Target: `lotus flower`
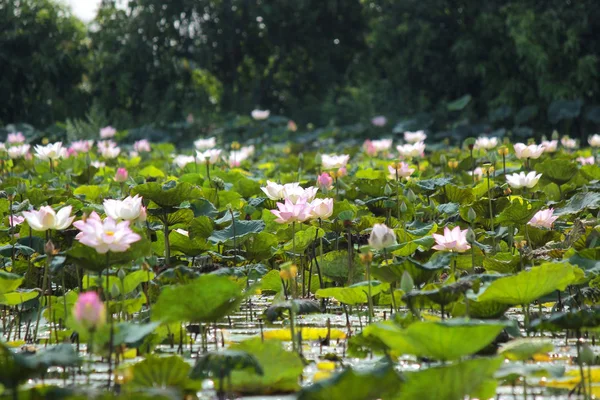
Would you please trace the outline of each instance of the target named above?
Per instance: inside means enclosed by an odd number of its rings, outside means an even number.
[[[368,242],[371,248],[378,250],[381,250],[396,244],[396,237],[395,232],[384,224],[375,224],[372,229]]]
[[[143,140],[136,141],[133,146],[134,150],[139,153],[145,152],[149,152],[151,151],[151,147],[150,142],[146,139],[141,139]]]
[[[30,145],[26,144],[21,144],[23,145],[12,146],[8,148],[7,152],[10,159],[15,159],[22,158],[27,156],[30,148]]]
[[[404,140],[408,143],[413,143],[423,142],[426,140],[427,136],[423,130],[419,130],[419,131],[412,132],[408,131],[404,132]]]
[[[399,152],[401,157],[406,158],[423,157],[426,145],[422,142],[418,142],[413,144],[409,144],[399,145],[396,147],[398,152]]]
[[[568,149],[573,149],[577,148],[577,141],[566,136],[562,138],[561,139],[561,143],[563,146],[564,147]]]
[[[106,167],[106,163],[105,162],[97,161],[92,161],[90,165],[95,168],[98,169],[100,169]]]
[[[467,241],[466,237],[468,230],[461,230],[459,226],[457,226],[451,230],[447,227],[444,228],[444,235],[434,234],[432,235],[436,242],[436,244],[432,248],[436,250],[455,252],[461,253],[471,248]]]
[[[111,138],[115,136],[117,132],[117,130],[111,126],[108,126],[101,129],[100,130],[100,136],[102,139],[106,139]]]
[[[9,225],[10,227],[14,227],[21,224],[25,221],[25,218],[21,216],[15,215],[11,215],[13,216],[9,216]]]
[[[285,199],[284,203],[277,203],[278,210],[269,210],[277,217],[274,222],[282,223],[301,222],[305,221],[311,217],[311,208],[309,204],[307,204],[306,200],[302,199],[295,204],[288,199]]]
[[[588,142],[590,146],[595,147],[600,147],[600,134],[595,134],[588,138]]]
[[[7,151],[7,149],[5,143],[1,142],[0,143],[0,152],[3,153]]]
[[[558,141],[556,140],[551,140],[549,141],[542,141],[540,145],[544,147],[544,152],[547,153],[552,153],[556,151],[557,149]]]
[[[50,229],[59,230],[63,230],[70,226],[75,217],[71,217],[72,206],[68,206],[64,207],[57,212],[55,212],[53,208],[49,206],[42,206],[39,211],[25,211],[22,213],[31,228],[36,231],[45,231]]]
[[[318,189],[312,186],[305,189],[300,187],[298,183],[293,183],[291,184],[285,184],[281,192],[284,199],[288,199],[294,204],[298,203],[302,198],[307,202],[311,202],[315,197]]]
[[[221,153],[221,149],[210,149],[203,152],[199,152],[199,151],[196,152],[197,156],[197,162],[212,165],[217,163],[219,159]]]
[[[65,158],[67,155],[67,150],[62,146],[62,142],[55,142],[57,143],[49,144],[45,146],[36,145],[34,149],[36,153],[35,156],[43,161],[55,160],[61,158]]]
[[[551,209],[542,210],[538,211],[531,219],[527,224],[536,227],[541,227],[551,229],[553,224],[559,217],[557,216],[553,216],[554,209],[550,208]]]
[[[321,156],[321,160],[323,169],[338,169],[346,166],[348,162],[350,157],[349,155],[324,154]]]
[[[269,117],[270,113],[270,111],[268,110],[262,110],[256,109],[251,112],[251,114],[252,118],[256,120],[265,120]]]
[[[367,139],[363,144],[363,146],[362,146],[366,154],[370,156],[374,156],[377,154],[377,150],[373,144],[373,143],[371,140]]]
[[[240,150],[241,151],[232,151],[230,152],[228,157],[225,161],[227,162],[230,167],[239,167],[241,163],[247,159],[248,159],[249,155],[245,152]]]
[[[128,250],[131,244],[140,240],[141,236],[131,230],[129,226],[130,222],[126,220],[117,223],[112,217],[106,217],[103,222],[95,211],[84,220],[76,221],[72,224],[81,231],[75,238],[81,243],[87,246],[92,247],[100,254],[104,254],[109,251],[116,252],[124,252]]]
[[[379,152],[389,151],[392,147],[393,141],[392,139],[380,139],[378,140],[374,140],[371,142],[376,151]]]
[[[468,174],[472,176],[475,175],[475,179],[477,180],[481,180],[483,178],[483,174],[484,174],[483,170],[481,167],[477,167],[474,171],[469,171]]]
[[[409,177],[413,174],[415,170],[414,168],[410,168],[408,163],[402,162],[398,162],[400,163],[395,163],[388,166],[389,175],[390,179],[405,178]]]
[[[69,150],[76,153],[85,153],[90,151],[94,143],[94,140],[78,140],[80,141],[75,141],[70,144]]]
[[[498,138],[494,137],[489,138],[487,137],[479,137],[476,141],[474,145],[474,149],[479,150],[477,149],[489,150],[495,148],[498,144]]]
[[[195,158],[193,156],[181,155],[177,155],[172,162],[180,168],[184,168],[187,164],[195,162]]]
[[[380,115],[380,116],[373,117],[371,120],[372,125],[376,126],[377,127],[384,127],[387,123],[387,118],[384,116]]]
[[[333,187],[333,179],[327,172],[323,172],[322,174],[318,176],[317,181],[317,186],[322,190],[331,190]]]
[[[581,165],[594,165],[595,163],[595,158],[594,156],[591,156],[587,157],[579,157],[578,156],[577,161],[581,163]]]
[[[326,198],[324,199],[314,199],[310,204],[310,213],[313,218],[328,219],[333,213],[333,198]]]
[[[79,295],[73,309],[73,316],[75,320],[87,330],[94,331],[106,323],[106,308],[95,291],[88,291]]]
[[[279,200],[283,199],[283,185],[278,184],[274,182],[267,180],[267,186],[265,187],[261,187],[261,189],[269,199],[274,200]]]
[[[24,135],[20,132],[15,132],[17,133],[10,133],[7,135],[7,139],[6,141],[10,144],[19,144],[24,143],[26,139]]]
[[[115,175],[114,180],[119,183],[125,182],[128,178],[128,173],[127,169],[123,168],[118,168]]]
[[[250,145],[248,146],[244,146],[239,150],[244,153],[249,157],[251,157],[255,152],[255,147],[254,145]]]
[[[296,123],[292,120],[289,120],[287,124],[287,129],[292,132],[296,132],[298,128]]]
[[[195,147],[198,151],[202,151],[210,149],[212,149],[217,146],[216,145],[216,138],[214,137],[209,137],[211,138],[203,139],[201,138],[193,142]]]
[[[543,154],[544,150],[544,145],[537,145],[533,144],[531,145],[526,145],[523,143],[518,143],[514,145],[515,154],[518,159],[537,159]]]
[[[146,218],[146,210],[143,204],[143,198],[136,194],[134,197],[128,196],[123,200],[105,199],[103,204],[106,215],[114,220],[126,220],[130,221],[137,220],[144,221]]]
[[[507,181],[510,186],[516,189],[524,187],[533,188],[537,183],[542,175],[543,174],[537,174],[537,176],[535,171],[532,171],[527,174],[523,172],[517,173],[511,175],[507,175],[506,178]]]
[[[107,141],[102,141],[98,142],[98,150],[103,157],[108,159],[112,159],[116,158],[120,154],[121,150],[117,145],[115,142],[109,140]]]

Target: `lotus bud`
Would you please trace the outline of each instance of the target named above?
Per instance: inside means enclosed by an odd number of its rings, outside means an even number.
[[[406,204],[407,203],[403,202],[402,203],[400,206],[400,210],[402,213],[406,213],[408,209]]]
[[[235,141],[231,143],[231,149],[234,150],[239,150],[241,146],[239,142]]]
[[[55,247],[52,241],[53,240],[48,240],[45,245],[44,248],[46,255],[54,255],[56,251]]]
[[[448,166],[450,169],[454,169],[458,168],[459,162],[455,159],[450,159],[452,160],[448,161]]]
[[[393,194],[393,191],[390,185],[386,184],[384,188],[384,194],[387,196],[389,196]]]
[[[117,298],[120,294],[120,290],[117,284],[115,283],[113,283],[113,284],[110,291],[111,298]]]
[[[476,240],[476,236],[474,231],[469,227],[467,231],[467,233],[466,238],[469,243],[474,243]]]
[[[124,280],[126,276],[126,272],[121,268],[120,268],[117,274],[117,277],[120,278],[118,279],[122,281]]]
[[[73,315],[76,321],[88,330],[93,331],[106,323],[106,310],[105,306],[101,301],[97,293],[93,291],[80,294],[73,309]]]
[[[596,357],[594,352],[590,346],[585,343],[581,344],[580,354],[578,360],[578,364],[585,364],[589,366],[594,365]]]
[[[120,183],[125,182],[128,178],[128,171],[124,168],[118,168],[114,178],[115,181]]]
[[[551,135],[552,140],[558,140],[560,135],[559,134],[557,130],[554,130],[552,133],[552,137]]]
[[[406,196],[409,202],[414,203],[416,202],[418,198],[417,197],[415,193],[410,189],[407,190]]]
[[[373,249],[380,250],[393,245],[396,244],[396,237],[395,232],[384,224],[375,224],[371,232],[368,242]]]
[[[474,222],[477,216],[476,212],[475,211],[472,207],[470,207],[467,213],[467,216],[468,222]]]
[[[404,271],[401,280],[400,285],[400,289],[405,293],[407,293],[411,291],[414,287],[414,281],[412,277],[408,271]]]

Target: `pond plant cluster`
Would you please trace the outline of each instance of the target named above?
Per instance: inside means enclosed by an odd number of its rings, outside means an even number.
[[[595,340],[600,321],[600,232],[597,215],[600,202],[599,134],[590,136],[587,144],[557,135],[540,143],[512,143],[506,138],[486,136],[465,139],[460,148],[428,143],[425,131],[407,132],[393,139],[372,138],[359,145],[325,141],[316,151],[293,142],[241,144],[213,137],[199,138],[194,149],[177,149],[172,143],[122,142],[126,133],[106,126],[98,139],[30,145],[26,136],[12,131],[0,148],[1,331],[0,352],[0,397],[18,399],[207,398],[284,395],[292,399],[445,399],[552,396],[592,398],[600,394],[600,369]],[[254,111],[257,125],[269,118],[269,112]]]

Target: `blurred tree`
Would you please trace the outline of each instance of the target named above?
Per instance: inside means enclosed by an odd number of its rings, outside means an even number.
[[[82,115],[87,109],[86,85],[83,80],[85,70],[86,44],[86,29],[82,22],[70,15],[64,7],[50,0],[9,0],[0,2],[0,120],[6,123],[13,122],[27,122],[43,126],[48,125],[57,120],[64,120],[68,116]]]

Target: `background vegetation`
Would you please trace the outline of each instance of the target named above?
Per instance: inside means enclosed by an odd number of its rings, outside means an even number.
[[[111,0],[104,0],[97,18],[87,27],[54,0],[9,0],[0,3],[0,123],[27,122],[39,128],[82,130],[85,123],[110,123],[120,128],[182,124],[191,113],[197,126],[205,130],[257,108],[270,109],[272,114],[294,119],[301,127],[365,123],[374,115],[382,114],[398,125],[396,129],[425,128],[439,132],[438,136],[477,133],[503,128],[522,137],[547,134],[556,127],[562,132],[586,134],[600,123],[600,59],[600,4],[595,0],[402,0],[132,0],[123,10]]]

